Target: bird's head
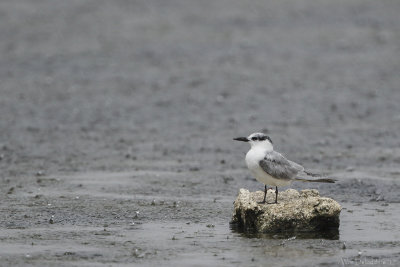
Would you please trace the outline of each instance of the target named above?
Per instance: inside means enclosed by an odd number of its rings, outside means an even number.
[[[267,135],[266,134],[257,132],[252,134],[247,137],[242,137],[234,138],[233,140],[239,141],[248,142],[250,143],[251,147],[264,147],[268,149],[269,147],[272,151],[273,147],[271,138]]]

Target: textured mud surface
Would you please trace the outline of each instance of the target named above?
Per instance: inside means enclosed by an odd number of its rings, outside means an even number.
[[[4,0],[0,2],[0,215],[0,260],[2,265],[72,266],[125,265],[169,266],[226,265],[250,266],[271,265],[330,265],[366,263],[399,265],[400,164],[400,36],[400,1],[347,0],[211,1],[160,0],[126,1],[56,0],[22,1]],[[245,168],[244,155],[248,148],[231,140],[261,129],[269,133],[277,149],[293,160],[315,171],[323,171],[340,181],[334,185],[310,185],[295,183],[291,186],[298,190],[311,186],[342,204],[339,235],[336,239],[318,236],[253,235],[240,233],[228,226],[238,188],[262,189]]]

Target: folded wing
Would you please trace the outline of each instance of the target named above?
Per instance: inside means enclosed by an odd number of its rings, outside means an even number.
[[[260,161],[259,164],[264,171],[273,177],[277,179],[288,180],[294,179],[298,173],[304,170],[302,166],[298,164],[288,160],[282,155],[275,151],[267,153],[263,160]]]

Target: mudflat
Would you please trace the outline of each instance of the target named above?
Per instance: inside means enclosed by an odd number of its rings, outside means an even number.
[[[284,265],[321,266],[356,264],[399,265],[400,225],[400,148],[400,68],[399,1],[343,0],[233,1],[216,0],[210,1],[122,1],[2,0],[0,4],[0,201],[0,265],[71,266],[125,265],[160,266],[280,266]],[[337,184],[292,183],[294,189],[316,188],[322,195],[335,199],[343,207],[338,235],[333,236],[242,233],[229,223],[239,187],[254,191],[264,189],[248,172],[243,159],[248,147],[231,139],[262,130],[269,134],[276,149],[312,171],[324,173],[338,180]]]

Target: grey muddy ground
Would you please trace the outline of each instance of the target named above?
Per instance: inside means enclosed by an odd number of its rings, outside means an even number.
[[[0,265],[75,266],[121,265],[172,266],[279,266],[283,265],[318,266],[357,264],[399,265],[400,220],[400,151],[399,147],[400,127],[400,2],[395,0],[373,1],[359,0],[199,1],[170,0],[116,1],[49,0],[29,1],[2,0],[0,4],[0,160],[1,176]],[[239,189],[261,190],[262,186],[249,175],[244,162],[247,145],[236,143],[231,139],[262,129],[269,133],[277,150],[312,170],[325,172],[339,180],[336,185],[292,184],[297,189],[312,187],[342,204],[341,225],[337,237],[244,234],[229,226],[234,200]]]

